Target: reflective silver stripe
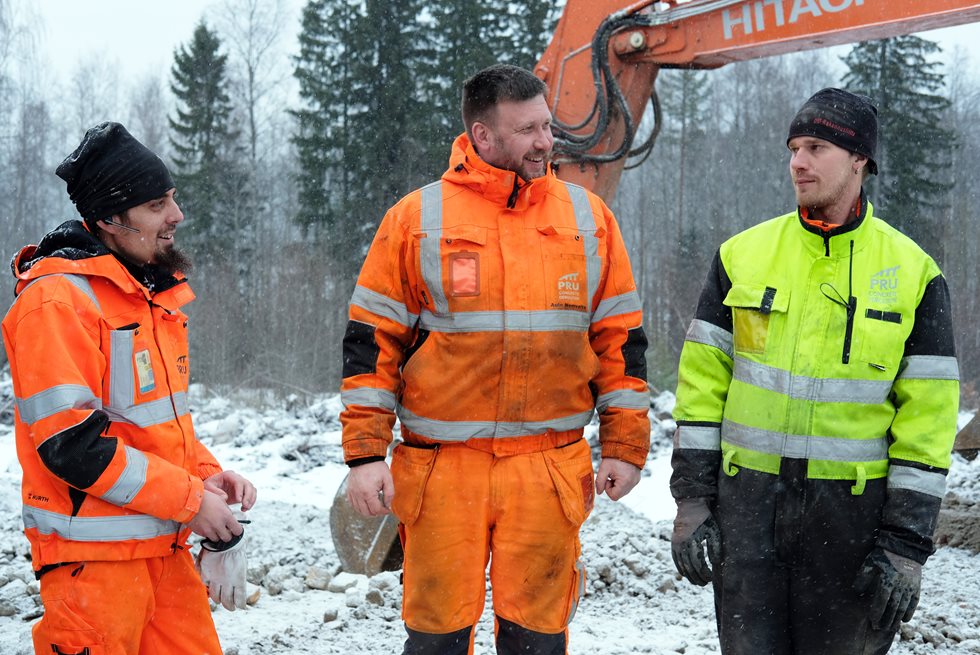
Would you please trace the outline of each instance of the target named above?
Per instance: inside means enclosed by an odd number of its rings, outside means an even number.
[[[596,404],[596,410],[600,413],[604,413],[610,406],[618,408],[629,409],[646,410],[650,408],[650,397],[648,392],[640,392],[633,390],[621,389],[601,394],[597,397]]]
[[[595,236],[597,224],[586,190],[582,187],[568,182],[564,182],[569,194],[578,229],[582,238],[586,264],[587,284],[588,294],[587,301],[590,308],[598,287],[601,271],[601,260],[598,256],[598,240]]]
[[[106,406],[102,408],[112,421],[129,423],[139,427],[145,428],[175,420],[176,416],[174,409],[176,398],[176,393],[173,401],[170,396],[127,407],[114,407]]]
[[[892,388],[892,380],[865,380],[818,378],[796,375],[786,370],[776,368],[740,357],[735,357],[733,378],[746,384],[787,396],[791,398],[827,403],[837,403],[844,402],[866,404],[880,404],[886,401]]]
[[[946,476],[941,473],[924,471],[910,467],[895,465],[889,467],[888,480],[888,489],[903,489],[915,491],[940,498],[944,497],[946,489]]]
[[[888,440],[886,436],[865,440],[859,440],[835,437],[793,435],[745,426],[725,419],[722,425],[722,440],[736,446],[763,453],[791,458],[854,462],[873,462],[888,459]]]
[[[598,305],[592,317],[593,324],[611,316],[623,315],[629,313],[642,311],[642,306],[637,292],[633,291],[628,293],[604,299]]]
[[[444,316],[438,316],[423,308],[419,321],[419,326],[433,332],[485,332],[516,331],[542,332],[555,331],[587,331],[589,318],[585,313],[570,310],[512,311],[488,311],[462,312]]]
[[[87,277],[73,274],[66,274],[63,276],[67,279],[87,296],[88,296],[101,314],[101,307],[95,294]]]
[[[441,181],[437,181],[421,188],[421,214],[420,219],[422,231],[426,234],[426,238],[420,239],[420,255],[422,276],[431,294],[436,313],[445,314],[450,310],[443,286],[443,277],[440,247],[441,240],[443,203],[441,185]]]
[[[358,389],[345,390],[341,392],[341,400],[346,409],[353,405],[357,405],[381,408],[394,411],[397,405],[397,399],[394,393],[386,390],[371,388],[356,388]]]
[[[591,410],[575,415],[543,421],[507,422],[481,421],[445,421],[420,417],[399,405],[397,411],[399,419],[409,430],[430,438],[446,441],[463,441],[472,438],[509,437],[540,434],[549,430],[564,431],[576,429],[587,425],[595,413]]]
[[[133,364],[134,348],[133,342],[134,330],[112,330],[110,334],[110,343],[111,351],[109,393],[108,405],[116,409],[126,408],[132,406],[134,401],[134,368]]]
[[[928,379],[959,380],[959,374],[958,363],[955,357],[919,355],[904,357],[901,363],[901,369],[897,379]]]
[[[733,337],[732,333],[709,322],[698,319],[693,319],[685,336],[685,340],[698,343],[717,348],[730,357],[734,358]]]
[[[673,438],[674,447],[684,449],[692,449],[721,451],[721,430],[720,426],[715,427],[705,426],[679,425],[675,431]]]
[[[67,384],[51,387],[25,399],[16,398],[15,401],[22,421],[29,425],[68,409],[100,409],[102,405],[101,398],[96,397],[88,386]]]
[[[87,296],[101,313],[101,308],[97,298],[87,278],[84,276],[73,274],[51,274],[39,277],[28,283],[21,292],[21,294],[40,280],[47,278],[62,277],[66,279]]]
[[[572,600],[569,616],[566,621],[566,625],[570,623],[576,614],[579,603],[586,593],[586,570],[584,564],[581,560],[577,560],[575,565],[578,579],[577,590],[577,594]]]
[[[28,506],[23,506],[23,518],[25,529],[35,528],[42,534],[56,534],[63,538],[74,541],[92,542],[103,541],[107,542],[151,539],[162,535],[175,534],[180,530],[180,524],[175,521],[159,519],[148,515],[137,515],[98,517],[72,517]]]
[[[351,303],[374,314],[391,320],[401,325],[411,328],[415,326],[418,320],[418,316],[409,312],[406,305],[384,295],[358,285],[352,294]]]
[[[186,392],[177,392],[172,395],[173,403],[176,415],[178,417],[186,415],[190,413],[188,396]]]
[[[122,473],[111,488],[100,497],[104,500],[119,506],[123,506],[129,503],[145,485],[148,462],[143,452],[125,445],[126,465]]]

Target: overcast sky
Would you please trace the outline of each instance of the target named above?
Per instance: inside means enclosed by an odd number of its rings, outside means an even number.
[[[45,25],[42,47],[50,63],[63,80],[69,77],[78,61],[97,56],[119,65],[121,81],[151,73],[168,75],[175,48],[189,41],[197,23],[209,8],[213,8],[218,4],[210,0],[27,0],[40,15]],[[980,22],[974,24],[921,33],[923,37],[938,41],[947,52],[958,45],[969,50],[975,65],[980,65]],[[284,46],[292,55],[299,26],[299,14],[306,0],[286,0],[295,17],[289,23],[289,33],[284,35]]]

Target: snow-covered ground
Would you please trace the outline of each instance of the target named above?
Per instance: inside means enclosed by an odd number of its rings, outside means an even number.
[[[399,612],[401,591],[397,572],[386,572],[370,578],[342,573],[330,534],[329,509],[345,472],[340,451],[339,398],[330,394],[311,402],[272,403],[222,396],[196,386],[191,395],[198,434],[226,466],[247,475],[259,488],[259,501],[249,516],[249,590],[255,602],[246,611],[228,612],[218,607],[214,616],[226,655],[289,654],[392,654],[400,652],[404,636]],[[654,447],[641,484],[618,504],[601,497],[581,533],[588,576],[587,593],[571,626],[570,653],[693,655],[718,652],[711,592],[679,580],[670,561],[669,538],[673,508],[668,489],[672,396],[662,393],[652,410]],[[892,653],[910,655],[937,653],[980,653],[980,556],[966,550],[942,546],[924,568],[923,597],[913,621],[904,625]],[[0,655],[30,654],[30,627],[41,611],[20,520],[20,475],[13,444],[9,378],[0,373]],[[955,455],[949,485],[962,504],[980,503],[980,460],[969,462]],[[492,654],[492,625],[489,604],[477,633],[477,654]]]

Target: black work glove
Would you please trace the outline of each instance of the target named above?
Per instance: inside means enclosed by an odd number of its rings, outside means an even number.
[[[711,562],[720,561],[721,543],[720,530],[711,513],[708,498],[677,499],[677,513],[675,518],[671,542],[672,557],[677,571],[692,583],[699,586],[704,586],[712,580],[713,572],[705,556],[705,544]]]
[[[862,565],[854,584],[855,590],[862,594],[874,593],[869,616],[872,627],[876,630],[889,629],[896,631],[901,621],[907,622],[911,619],[918,604],[921,581],[921,564],[915,561],[876,546],[869,554]]]

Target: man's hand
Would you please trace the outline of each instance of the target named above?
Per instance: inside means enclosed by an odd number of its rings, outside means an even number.
[[[351,504],[358,513],[365,516],[378,516],[390,513],[391,503],[395,493],[393,481],[390,470],[386,462],[378,461],[352,467],[348,475],[347,484],[347,496]]]
[[[195,533],[215,542],[229,541],[242,533],[243,529],[226,503],[226,497],[223,493],[219,494],[210,491],[206,485],[199,511],[186,525]]]
[[[212,476],[204,480],[205,489],[217,495],[223,496],[227,505],[240,504],[242,511],[246,511],[255,505],[257,492],[253,484],[239,474],[226,470]]]
[[[247,562],[245,545],[246,539],[243,533],[240,539],[230,544],[210,541],[202,542],[195,564],[203,582],[207,588],[209,597],[215,602],[220,604],[228,610],[244,609],[246,605],[246,584]]]
[[[713,571],[705,557],[704,548],[707,547],[710,561],[716,562],[720,560],[721,546],[720,530],[711,513],[707,498],[677,499],[677,513],[675,518],[671,542],[672,557],[677,571],[692,583],[702,587],[713,579]]]
[[[912,560],[883,549],[877,546],[866,558],[853,586],[861,594],[874,593],[869,616],[872,627],[876,630],[889,629],[893,631],[897,630],[901,621],[908,622],[913,616],[919,600],[921,580],[921,564]]]
[[[617,459],[603,458],[600,462],[596,476],[595,485],[596,494],[600,495],[605,491],[611,500],[616,501],[628,494],[639,482],[641,470],[632,464]]]

